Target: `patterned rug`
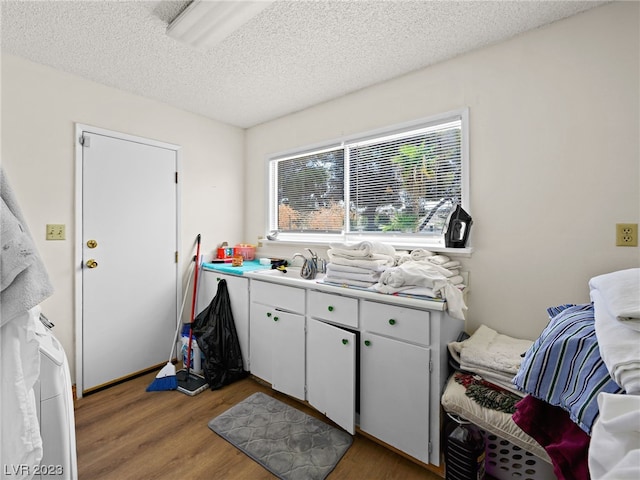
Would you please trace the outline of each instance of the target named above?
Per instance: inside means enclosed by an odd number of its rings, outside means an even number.
[[[282,480],[322,480],[333,470],[352,443],[352,436],[267,395],[259,392],[252,395],[207,423],[209,428],[259,463]]]

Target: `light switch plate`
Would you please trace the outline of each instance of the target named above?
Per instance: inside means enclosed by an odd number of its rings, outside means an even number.
[[[65,240],[66,237],[65,226],[64,224],[46,224],[46,240]]]

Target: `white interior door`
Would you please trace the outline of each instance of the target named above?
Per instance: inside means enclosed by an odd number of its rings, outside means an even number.
[[[82,263],[81,274],[82,390],[86,391],[167,361],[176,325],[178,272],[176,257],[178,249],[178,229],[177,150],[143,142],[130,137],[83,131],[82,160]]]

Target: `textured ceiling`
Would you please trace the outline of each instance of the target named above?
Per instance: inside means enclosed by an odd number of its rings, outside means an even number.
[[[167,25],[190,2],[184,1],[2,1],[2,51],[78,75],[97,82],[153,99],[236,126],[249,127],[410,72],[474,49],[494,43],[605,3],[594,1],[412,1],[334,0],[298,1],[278,0],[215,48],[204,52],[192,49],[165,35]]]

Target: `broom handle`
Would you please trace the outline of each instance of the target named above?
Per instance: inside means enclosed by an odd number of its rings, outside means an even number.
[[[192,304],[190,322],[189,334],[189,338],[187,352],[186,379],[187,383],[190,376],[191,348],[192,348],[193,330],[193,323],[195,316],[195,310],[197,290],[198,278],[199,270],[200,252],[201,236],[202,235],[198,234],[197,239],[197,244],[195,266],[194,286],[192,298]]]

